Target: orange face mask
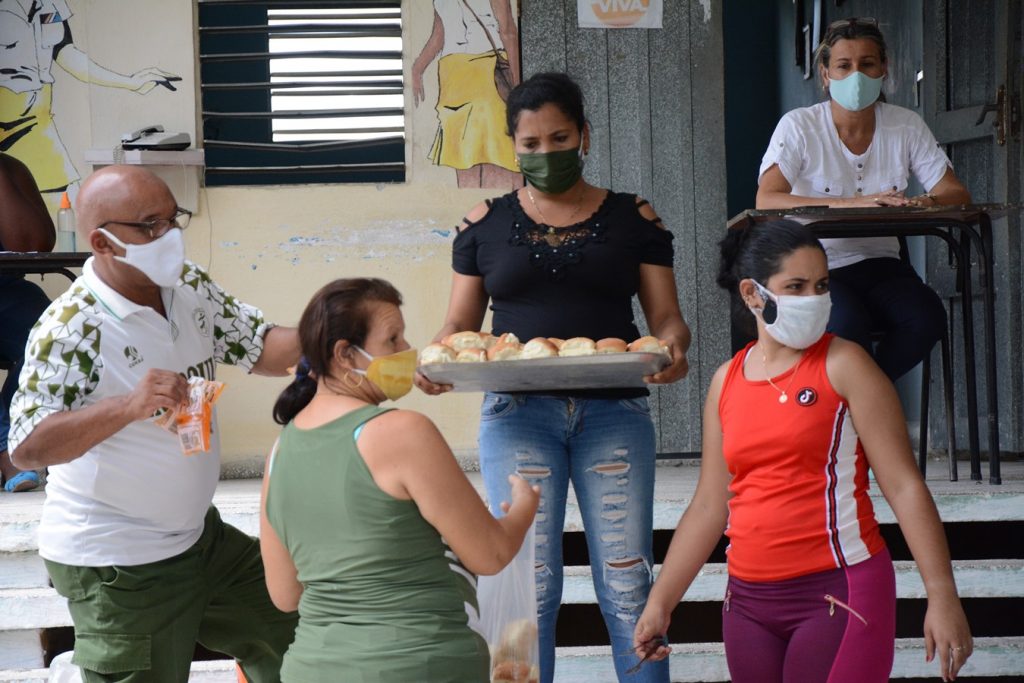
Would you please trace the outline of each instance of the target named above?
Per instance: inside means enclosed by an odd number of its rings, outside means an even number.
[[[358,346],[354,346],[358,351],[371,361],[366,370],[355,369],[354,371],[365,376],[380,389],[383,394],[390,400],[397,400],[410,392],[412,388],[417,358],[417,352],[414,348],[384,356],[374,357]]]

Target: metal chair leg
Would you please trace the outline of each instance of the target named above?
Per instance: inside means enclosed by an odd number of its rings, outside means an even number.
[[[946,334],[941,340],[942,367],[944,391],[948,460],[950,481],[958,481],[958,469],[956,455],[955,417],[953,387],[952,353],[950,335]],[[950,307],[950,322],[952,327],[952,307]]]
[[[922,360],[921,390],[920,401],[919,432],[919,446],[918,463],[922,476],[926,476],[928,445],[928,422],[929,410],[931,351],[929,351]]]

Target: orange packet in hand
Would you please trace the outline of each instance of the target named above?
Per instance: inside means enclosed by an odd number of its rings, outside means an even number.
[[[212,420],[212,406],[219,397],[224,387],[224,383],[193,376],[189,380],[188,399],[177,408],[173,422],[176,428],[183,454],[187,456],[197,453],[209,451]]]

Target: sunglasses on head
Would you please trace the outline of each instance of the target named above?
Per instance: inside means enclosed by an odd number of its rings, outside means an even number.
[[[831,32],[857,26],[868,26],[878,28],[878,22],[876,18],[870,17],[852,17],[841,19],[828,24],[827,31]]]

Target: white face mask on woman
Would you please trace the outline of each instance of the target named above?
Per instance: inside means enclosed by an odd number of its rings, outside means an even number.
[[[170,287],[176,284],[182,273],[185,262],[185,248],[181,228],[173,228],[159,238],[144,244],[126,244],[104,228],[97,228],[112,242],[126,251],[126,256],[114,256],[114,258],[139,270],[156,285],[163,287]]]
[[[765,302],[764,308],[749,307],[752,313],[764,322],[766,332],[774,339],[780,343],[791,348],[801,350],[810,346],[820,339],[826,330],[831,308],[830,293],[804,296],[792,295],[776,295],[759,283],[752,280]]]

